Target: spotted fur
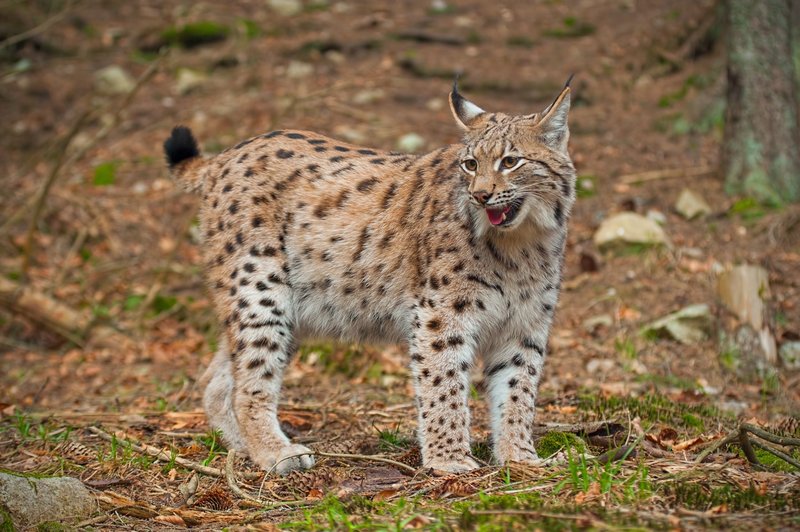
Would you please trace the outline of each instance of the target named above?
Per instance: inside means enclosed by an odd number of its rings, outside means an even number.
[[[425,466],[454,473],[478,467],[470,455],[468,396],[470,369],[480,355],[488,387],[495,456],[498,462],[537,460],[531,434],[536,394],[545,358],[549,331],[559,292],[568,218],[574,199],[575,171],[567,151],[570,90],[568,85],[545,112],[521,116],[489,113],[463,98],[454,87],[449,99],[456,121],[465,131],[463,141],[420,156],[386,152],[344,143],[309,131],[276,131],[246,140],[216,156],[205,158],[196,154],[194,139],[186,128],[177,128],[165,147],[173,175],[189,189],[199,192],[203,199],[200,216],[207,278],[224,331],[219,349],[205,375],[204,405],[212,426],[221,430],[228,445],[249,455],[261,467],[283,473],[314,464],[307,448],[292,444],[278,425],[277,408],[283,372],[301,340],[312,337],[407,344],[418,404],[418,435]]]

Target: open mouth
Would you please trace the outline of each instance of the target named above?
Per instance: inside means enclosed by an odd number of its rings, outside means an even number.
[[[517,199],[511,203],[498,208],[486,208],[485,210],[490,223],[494,226],[501,227],[510,225],[516,217],[522,204],[522,199]]]

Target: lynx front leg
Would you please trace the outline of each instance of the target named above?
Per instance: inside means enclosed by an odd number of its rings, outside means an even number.
[[[246,281],[240,284],[234,312],[235,319],[229,324],[229,336],[234,339],[232,347],[235,385],[234,408],[239,427],[251,459],[265,470],[273,469],[282,475],[294,470],[309,468],[315,463],[309,449],[301,445],[293,445],[280,427],[277,415],[277,409],[284,370],[295,347],[292,335],[291,291],[276,260],[247,261],[242,267]]]
[[[469,384],[469,371],[474,355],[473,342],[462,323],[450,323],[430,312],[422,312],[419,318],[420,328],[410,347],[418,407],[419,420],[418,435],[425,467],[456,473],[474,469],[479,466],[470,456],[470,417],[467,403]]]
[[[487,363],[486,368],[487,387],[489,398],[495,457],[500,464],[510,461],[530,462],[539,459],[532,441],[532,429],[535,417],[535,401],[545,356],[544,350],[545,338],[525,337],[521,340],[510,343],[496,353]]]

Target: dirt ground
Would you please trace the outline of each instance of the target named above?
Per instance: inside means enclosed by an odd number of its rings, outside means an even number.
[[[733,372],[715,333],[695,344],[643,337],[641,326],[690,304],[708,303],[719,327],[731,322],[715,296],[714,272],[730,264],[758,264],[769,272],[771,325],[779,344],[800,339],[800,238],[796,208],[769,209],[724,194],[717,170],[724,103],[724,43],[683,50],[713,14],[714,1],[609,0],[527,2],[335,1],[273,2],[250,0],[191,2],[35,1],[0,2],[0,112],[5,127],[0,139],[0,271],[4,283],[26,284],[44,299],[65,305],[95,331],[111,328],[125,336],[66,332],[8,305],[0,306],[0,465],[5,470],[76,476],[96,492],[103,510],[82,524],[98,528],[239,527],[346,528],[596,528],[611,525],[665,528],[730,527],[789,528],[800,526],[798,470],[780,463],[759,471],[731,444],[696,466],[697,455],[744,420],[797,437],[800,413],[800,373],[785,368],[758,378]],[[357,454],[361,458],[319,457],[320,467],[285,479],[259,476],[245,460],[235,463],[245,497],[222,474],[227,458],[202,417],[198,379],[211,356],[217,330],[200,267],[195,214],[199,201],[172,185],[163,162],[161,144],[176,123],[190,126],[207,152],[216,152],[242,139],[280,127],[307,129],[380,149],[402,149],[409,133],[420,136],[420,153],[460,139],[445,99],[457,73],[462,93],[486,109],[529,114],[545,107],[574,72],[571,150],[582,186],[570,225],[564,284],[542,385],[538,422],[583,436],[595,454],[626,442],[636,449],[626,460],[587,469],[574,460],[548,468],[486,466],[473,475],[439,478],[416,468],[412,391],[401,346],[306,345],[286,376],[282,422],[293,438],[327,454]],[[671,246],[600,252],[591,239],[601,220],[626,210],[661,218]],[[674,203],[685,186],[702,195],[713,209],[708,217],[688,221],[675,212]],[[473,392],[475,453],[484,453],[488,432],[479,370]],[[130,77],[98,82],[102,70],[116,64]],[[155,462],[137,443],[168,451]],[[366,458],[377,455],[410,465],[415,471]],[[36,201],[50,179],[40,215]],[[198,474],[186,463],[214,468]],[[597,433],[595,421],[614,421]]]

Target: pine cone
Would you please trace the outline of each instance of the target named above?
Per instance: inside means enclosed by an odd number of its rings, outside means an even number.
[[[227,491],[219,486],[213,486],[196,500],[193,506],[213,510],[231,510],[234,506],[234,502]]]
[[[422,466],[422,460],[420,448],[417,446],[412,446],[408,451],[396,458],[396,462],[397,461],[415,468],[418,468]]]

